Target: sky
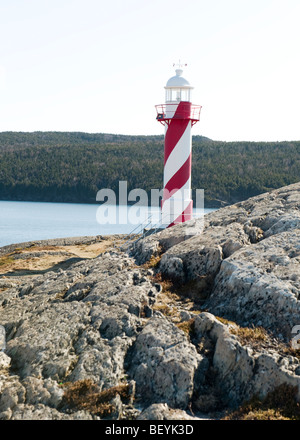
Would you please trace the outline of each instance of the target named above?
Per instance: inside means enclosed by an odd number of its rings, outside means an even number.
[[[193,103],[202,106],[200,122],[193,127],[193,134],[224,141],[279,141],[300,140],[300,0],[96,0],[0,0],[0,131],[77,131],[91,133],[108,133],[134,135],[155,135],[164,133],[164,128],[156,120],[155,105],[163,103],[165,99],[164,85],[175,74],[173,64],[180,61],[186,65],[183,75],[193,86]]]

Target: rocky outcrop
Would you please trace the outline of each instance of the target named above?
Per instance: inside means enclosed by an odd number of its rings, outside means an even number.
[[[209,343],[213,349],[211,364],[216,373],[216,383],[218,383],[218,390],[219,394],[229,407],[248,400],[253,396],[264,397],[271,391],[283,384],[287,384],[297,389],[297,396],[300,401],[300,375],[299,360],[280,351],[280,344],[272,346],[269,340],[267,344],[267,335],[261,335],[261,340],[265,341],[265,345],[255,346],[255,334],[252,335],[252,344],[250,338],[248,342],[242,341],[242,333],[235,324],[231,323],[225,324],[221,322],[213,315],[204,311],[195,318],[195,326],[196,340],[201,341],[205,341],[206,347]],[[202,399],[205,395],[200,395],[198,401]]]
[[[164,275],[182,284],[193,281],[201,298],[206,301],[203,307],[214,314],[222,316],[234,321],[241,325],[261,325],[281,338],[290,339],[292,328],[300,323],[300,305],[299,301],[300,283],[300,184],[294,184],[205,215],[202,233],[195,227],[193,236],[187,235],[187,231],[193,229],[180,225],[145,239],[136,252],[141,263],[148,258],[148,249],[163,251],[159,269]],[[169,237],[173,229],[177,244]]]
[[[156,313],[150,321],[145,326],[137,338],[134,345],[134,352],[131,359],[131,363],[130,374],[136,382],[137,390],[147,403],[160,402],[167,402],[172,408],[187,408],[195,390],[203,380],[208,364],[206,358],[197,352],[195,346],[190,343],[183,331],[179,329],[169,321],[160,313]]]
[[[15,245],[1,250],[0,307],[0,324],[2,329],[0,347],[0,419],[122,419],[187,420],[220,417],[225,410],[233,409],[256,394],[262,398],[282,384],[294,388],[296,397],[300,402],[300,363],[297,350],[290,346],[294,327],[300,324],[300,246],[300,184],[295,184],[213,212],[201,219],[173,227],[139,241],[126,253],[111,243],[94,258],[83,257],[71,258],[46,269],[21,272],[19,262],[31,257],[38,260],[43,244],[49,246],[47,252],[64,253],[63,246],[97,243],[100,238],[60,240],[55,249],[55,242]],[[18,271],[11,269],[4,271],[5,261],[18,261]]]
[[[109,390],[133,379],[137,397],[149,404],[162,400],[174,407],[187,407],[193,395],[195,375],[205,360],[197,351],[186,335],[161,314],[152,310],[161,285],[151,281],[152,272],[135,264],[134,260],[122,252],[111,250],[94,259],[88,259],[74,264],[66,270],[49,271],[45,274],[31,278],[29,283],[20,277],[18,283],[8,284],[0,291],[1,323],[6,333],[6,347],[0,358],[0,369],[2,373],[0,384],[0,419],[38,418],[66,418],[72,418],[63,404],[64,384],[80,382],[89,380],[98,387],[99,392]],[[100,418],[97,412],[72,411],[74,418]],[[131,408],[119,402],[116,419],[129,412]]]

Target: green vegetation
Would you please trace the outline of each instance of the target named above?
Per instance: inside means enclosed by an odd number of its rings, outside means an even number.
[[[102,188],[111,188],[118,194],[118,182],[125,179],[128,183],[128,191],[134,188],[143,188],[150,194],[152,188],[162,189],[163,175],[163,157],[164,143],[163,136],[126,136],[120,135],[54,132],[35,132],[31,133],[3,132],[0,135],[0,200],[17,200],[63,202],[96,203],[96,192]],[[300,141],[290,142],[218,142],[199,136],[193,136],[193,154],[192,189],[205,189],[205,207],[217,207],[224,203],[230,204],[267,191],[299,181],[300,171]]]

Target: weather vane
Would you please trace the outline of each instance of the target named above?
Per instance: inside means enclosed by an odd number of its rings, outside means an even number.
[[[173,67],[177,66],[179,68],[185,67],[188,65],[186,64],[181,63],[181,62],[180,58],[178,63],[173,63]]]

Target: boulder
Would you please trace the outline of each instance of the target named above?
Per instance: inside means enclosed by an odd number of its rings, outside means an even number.
[[[184,332],[180,330],[160,313],[156,312],[143,329],[136,339],[132,349],[129,372],[131,376],[136,382],[136,394],[149,403],[153,403],[158,401],[167,403],[171,408],[187,408],[193,394],[195,385],[195,378],[197,378],[197,387],[204,378],[205,372],[208,364],[206,358],[197,353],[195,346],[189,342]]]
[[[298,398],[300,402],[300,378],[297,373],[300,363],[299,359],[292,356],[285,358],[273,348],[269,349],[263,346],[257,347],[249,341],[248,343],[242,342],[238,335],[238,326],[232,323],[224,324],[212,314],[207,312],[203,312],[195,317],[195,326],[196,340],[200,341],[204,339],[210,341],[212,346],[211,363],[216,373],[215,380],[215,386],[218,390],[227,406],[234,408],[248,400],[253,396],[257,396],[261,398],[266,397],[268,393],[283,384],[291,385],[298,390]]]
[[[187,412],[183,410],[175,409],[170,408],[166,403],[156,403],[158,404],[153,404],[141,412],[141,413],[137,418],[137,420],[203,420],[203,417],[198,417],[191,415]]]
[[[300,322],[300,305],[299,301],[300,287],[300,229],[291,229],[264,239],[260,242],[239,250],[222,262],[219,272],[215,278],[214,287],[206,306],[212,313],[223,316],[244,326],[255,325],[262,326],[279,336],[291,340],[293,327]]]

